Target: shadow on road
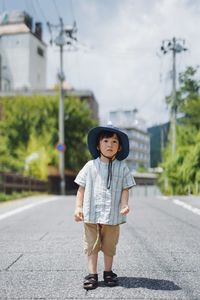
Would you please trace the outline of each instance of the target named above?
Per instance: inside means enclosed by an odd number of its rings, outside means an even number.
[[[126,288],[146,288],[152,290],[160,290],[173,291],[180,290],[182,289],[171,281],[167,280],[165,280],[153,279],[141,277],[118,277],[119,281],[119,286]],[[104,284],[103,281],[101,282],[99,282],[99,286],[102,286],[103,288]]]

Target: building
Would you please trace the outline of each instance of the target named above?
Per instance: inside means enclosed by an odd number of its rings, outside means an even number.
[[[169,132],[170,124],[169,122],[166,123],[150,127],[148,130],[150,137],[150,167],[152,168],[156,168],[162,161],[163,150],[166,145],[166,144],[168,141],[168,136]]]
[[[130,144],[130,152],[128,157],[126,160],[127,164],[131,170],[136,171],[139,167],[143,167],[147,170],[150,166],[150,138],[146,128],[145,121],[141,119],[137,118],[137,110],[120,110],[116,111],[111,111],[109,114],[110,120],[115,127],[121,128],[125,132],[126,132],[129,138]]]
[[[25,12],[19,11],[13,11],[11,12],[5,12],[0,15],[0,97],[8,96],[25,95],[29,96],[34,94],[43,95],[54,95],[58,93],[59,85],[51,90],[46,88],[47,51],[47,46],[42,39],[42,24],[38,21],[34,26],[32,17]],[[91,117],[92,117],[99,122],[98,111],[98,104],[93,93],[89,90],[77,90],[64,81],[63,86],[65,96],[73,96],[78,98],[82,101],[86,101],[91,111]]]
[[[71,88],[72,89],[65,89],[64,87],[64,96],[67,97],[74,97],[80,99],[80,101],[84,101],[87,102],[89,109],[90,107],[91,113],[91,117],[99,123],[99,110],[98,103],[92,91],[88,90],[79,90]],[[14,99],[14,97],[18,95],[27,96],[27,99],[29,96],[38,95],[42,95],[51,96],[58,95],[58,91],[57,91],[53,89],[47,89],[43,90],[38,90],[34,91],[34,90],[14,91],[7,91],[1,92],[0,90],[0,98],[3,97],[10,97]],[[1,105],[0,107],[0,120],[1,118]]]
[[[47,57],[46,53],[47,47],[42,38],[42,23],[37,23],[33,24],[33,18],[26,13],[21,11],[14,11],[10,12],[3,12],[0,16],[0,91],[34,90],[45,89],[46,87],[46,75]]]

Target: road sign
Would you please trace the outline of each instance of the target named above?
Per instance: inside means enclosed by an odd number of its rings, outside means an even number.
[[[66,148],[66,145],[65,144],[57,143],[56,145],[56,149],[61,152],[65,152]]]

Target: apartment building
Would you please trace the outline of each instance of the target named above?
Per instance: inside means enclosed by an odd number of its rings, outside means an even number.
[[[21,11],[12,11],[10,12],[4,12],[0,14],[0,92],[22,90],[40,90],[46,88],[47,46],[42,39],[42,23],[38,22],[34,24],[32,17],[25,12]]]
[[[121,128],[125,132],[126,132],[129,138],[130,144],[130,152],[128,157],[126,160],[127,164],[132,171],[138,170],[138,168],[142,166],[147,170],[150,166],[150,139],[149,134],[146,127],[145,121],[137,117],[137,112],[134,108],[134,110],[123,110],[111,111],[109,114],[110,120],[115,127]]]

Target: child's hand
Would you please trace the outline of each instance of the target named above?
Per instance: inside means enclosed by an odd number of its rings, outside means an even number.
[[[83,221],[83,212],[82,208],[76,208],[74,215],[74,218],[76,222]]]
[[[124,205],[120,211],[121,214],[124,215],[128,214],[130,210],[128,205],[125,205],[125,207]]]

